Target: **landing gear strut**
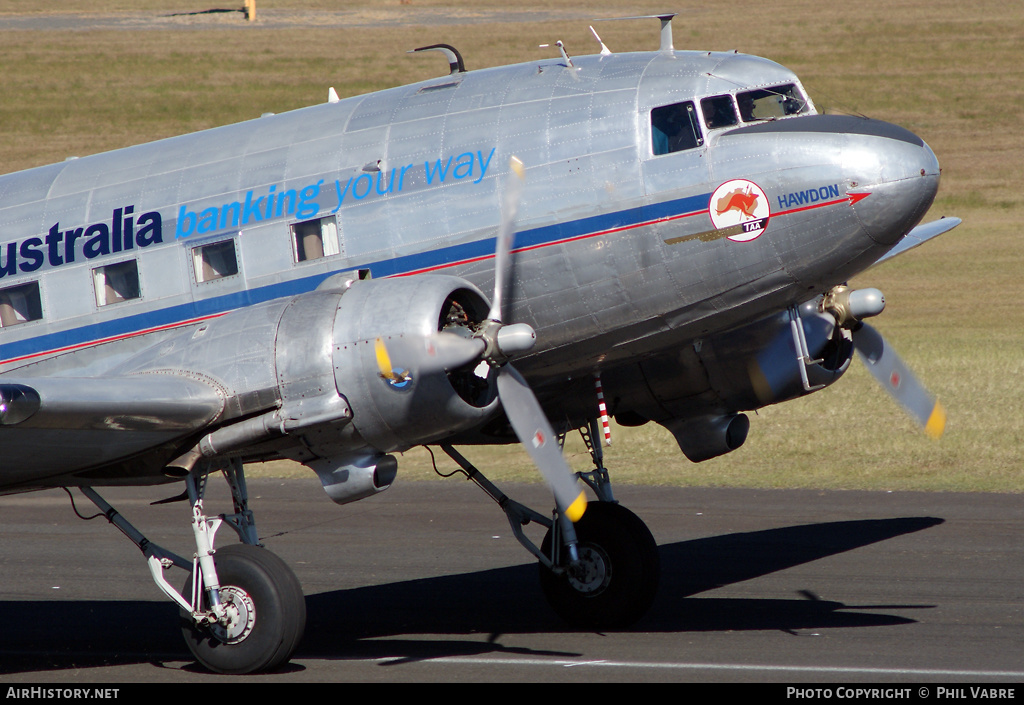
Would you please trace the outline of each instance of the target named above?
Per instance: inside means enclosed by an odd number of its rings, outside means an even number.
[[[305,600],[298,579],[282,560],[259,545],[252,515],[248,508],[247,493],[241,461],[231,460],[221,466],[205,461],[186,477],[187,494],[192,510],[192,526],[197,548],[191,562],[151,542],[90,487],[79,488],[145,555],[156,585],[179,606],[185,640],[196,659],[210,670],[228,674],[242,674],[273,669],[289,659],[301,639],[305,623]],[[203,501],[207,475],[218,467],[222,470],[232,492],[234,513],[211,518],[204,514]],[[232,527],[243,543],[214,551],[215,533],[224,522]],[[179,592],[168,583],[163,573],[173,565],[191,572],[183,591]]]
[[[660,559],[655,540],[644,522],[634,513],[618,504],[613,496],[608,471],[604,466],[597,419],[579,431],[593,459],[594,469],[579,476],[599,498],[599,502],[589,502],[583,517],[575,524],[578,560],[565,566],[565,571],[553,571],[542,563],[539,568],[541,586],[548,601],[558,615],[574,627],[598,629],[627,627],[641,618],[654,601],[660,577]],[[541,550],[548,556],[557,550],[558,540],[557,524],[547,531]]]
[[[592,442],[596,426],[593,422],[582,434],[591,451],[596,469],[579,475],[598,497],[598,501],[590,501],[582,518],[574,525],[556,512],[547,517],[507,497],[463,456],[450,446],[440,446],[460,467],[467,478],[472,480],[502,508],[518,541],[538,559],[541,586],[547,600],[558,615],[574,627],[595,629],[627,627],[643,616],[653,603],[660,577],[660,560],[655,540],[641,519],[613,499],[607,471],[603,466],[600,445]],[[532,522],[547,527],[547,532],[539,549],[526,535],[523,529]]]

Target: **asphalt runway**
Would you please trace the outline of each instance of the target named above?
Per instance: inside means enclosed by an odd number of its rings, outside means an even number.
[[[277,673],[246,677],[247,682],[515,682],[688,681],[776,683],[985,683],[1024,682],[1024,497],[1015,495],[790,491],[616,487],[617,498],[647,521],[658,543],[664,572],[654,609],[632,629],[614,632],[577,632],[565,627],[548,607],[538,585],[536,564],[512,537],[503,513],[477,489],[464,480],[399,484],[381,495],[343,507],[335,506],[314,479],[249,481],[253,505],[262,540],[293,567],[307,595],[308,620],[305,638],[292,662]],[[61,490],[0,498],[0,625],[0,682],[61,683],[213,682],[231,679],[206,673],[191,660],[178,630],[175,607],[158,592],[137,549],[103,519],[80,521]],[[103,495],[152,539],[183,555],[191,555],[187,503],[148,506],[181,487],[111,489]],[[543,486],[504,487],[510,496],[542,510],[549,504]],[[207,506],[213,512],[228,510],[218,481]],[[79,496],[79,511],[93,515],[94,507]],[[185,572],[175,570],[171,582],[184,582]],[[224,527],[221,544],[235,539]]]

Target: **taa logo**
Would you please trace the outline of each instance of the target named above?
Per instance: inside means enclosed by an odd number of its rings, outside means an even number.
[[[724,183],[715,190],[710,199],[709,214],[713,224],[718,230],[729,230],[728,239],[737,242],[748,242],[758,237],[766,229],[770,216],[769,202],[763,190],[753,182],[741,179],[735,179]]]

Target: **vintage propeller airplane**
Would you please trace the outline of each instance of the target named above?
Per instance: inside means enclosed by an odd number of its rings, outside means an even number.
[[[659,423],[670,430],[688,459],[701,462],[742,445],[750,424],[743,412],[819,390],[840,378],[857,349],[882,383],[934,436],[942,432],[944,413],[864,319],[882,312],[882,293],[845,287],[851,276],[957,225],[953,217],[918,226],[939,188],[939,165],[931,149],[911,131],[869,118],[819,114],[795,74],[769,60],[735,53],[675,51],[666,14],[659,51],[570,57],[560,43],[555,58],[469,72],[453,47],[431,46],[449,58],[450,75],[393,89],[313,107],[0,177],[0,493],[76,486],[143,551],[158,587],[180,606],[186,641],[197,659],[215,672],[244,673],[272,668],[291,657],[305,626],[305,602],[299,583],[285,563],[259,545],[242,470],[245,462],[288,458],[312,468],[331,499],[342,504],[383,492],[396,479],[396,453],[418,445],[439,445],[503,508],[520,542],[539,560],[544,593],[557,612],[576,626],[627,626],[651,606],[660,573],[656,543],[641,520],[615,502],[601,458],[599,400],[621,424]],[[185,482],[196,552],[189,560],[153,544],[99,495],[96,487]],[[508,442],[518,438],[552,488],[557,509],[545,515],[508,499],[455,449],[457,445]],[[595,459],[595,470],[574,475],[561,456],[559,434],[583,428]],[[233,491],[234,511],[213,517],[202,505],[207,477],[221,470]],[[214,534],[226,522],[241,542],[214,550]],[[548,529],[539,548],[521,530],[532,521]],[[165,576],[176,566],[191,573],[180,591]]]

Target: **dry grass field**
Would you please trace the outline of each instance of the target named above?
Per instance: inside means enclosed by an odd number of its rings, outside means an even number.
[[[841,5],[801,0],[768,3],[677,4],[676,49],[737,50],[774,59],[798,72],[820,110],[868,115],[903,125],[927,139],[943,165],[943,185],[929,220],[945,214],[963,217],[963,226],[926,246],[863,274],[856,283],[884,290],[889,308],[876,324],[948,408],[948,433],[937,443],[919,433],[856,363],[840,383],[820,393],[757,413],[746,446],[728,456],[696,465],[688,462],[661,428],[616,429],[605,459],[617,482],[778,487],[905,489],[1017,492],[1024,490],[1022,402],[1024,363],[1024,259],[1017,239],[1024,210],[1024,38],[1024,4],[1004,1],[898,0]],[[545,56],[539,44],[563,40],[571,54],[593,53],[597,47],[588,28],[594,18],[663,12],[664,3],[593,0],[585,3],[395,0],[371,3],[286,0],[259,0],[257,22],[246,23],[239,12],[188,14],[240,5],[242,0],[80,1],[63,15],[56,4],[0,0],[0,171],[6,172],[325,101],[329,85],[348,96],[437,75],[445,69],[440,57],[408,56],[405,49],[443,41],[459,47],[471,69]],[[594,23],[613,52],[657,48],[657,23],[649,21]],[[500,479],[534,479],[523,452],[513,448],[471,450],[466,454]],[[432,477],[428,456],[418,448],[400,461],[404,478]],[[566,445],[573,463],[584,469],[588,459],[577,441]],[[278,465],[262,472],[290,472]]]

